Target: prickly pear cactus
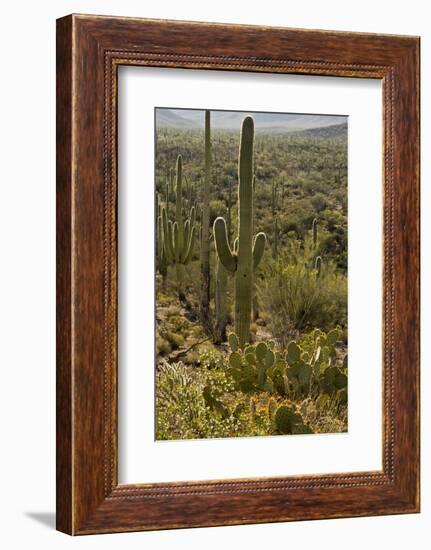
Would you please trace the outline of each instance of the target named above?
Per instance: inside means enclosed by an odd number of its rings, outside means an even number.
[[[265,246],[266,238],[265,233],[258,233],[253,240],[253,169],[254,119],[248,116],[243,119],[240,143],[239,164],[238,209],[239,226],[238,235],[238,249],[236,253],[230,249],[225,218],[219,217],[214,221],[214,232],[216,248],[218,257],[225,268],[235,276],[235,330],[242,348],[249,341],[253,290],[253,278],[254,272],[262,258]]]
[[[317,393],[329,395],[341,403],[347,403],[347,358],[339,365],[340,359],[336,359],[336,344],[342,333],[339,329],[333,329],[328,334],[316,329],[303,337],[297,342],[291,341],[285,350],[276,349],[274,341],[260,342],[255,345],[248,344],[241,348],[239,339],[235,333],[229,334],[228,339],[231,350],[229,357],[229,373],[238,384],[239,388],[244,392],[259,391],[295,400],[311,396]]]
[[[254,391],[265,391],[271,393],[274,388],[269,374],[276,364],[279,368],[282,359],[278,353],[273,350],[274,342],[261,342],[255,346],[251,345],[247,345],[241,348],[239,344],[239,340],[236,334],[232,333],[227,337],[232,351],[229,356],[229,373],[238,384],[240,389],[245,392]]]
[[[277,403],[275,399],[271,397],[268,402],[268,415],[270,420],[273,425],[275,425],[275,419],[277,408]]]
[[[308,434],[313,433],[309,426],[305,424],[300,413],[296,411],[293,407],[289,407],[286,405],[282,405],[276,410],[274,423],[279,434]]]

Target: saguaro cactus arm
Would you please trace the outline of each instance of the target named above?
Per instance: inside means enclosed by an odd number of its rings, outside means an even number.
[[[173,236],[174,252],[175,262],[178,263],[180,262],[180,231],[178,223],[175,221],[173,224]]]
[[[322,266],[322,260],[321,256],[317,256],[315,259],[314,269],[315,269],[317,273],[317,277],[319,277],[321,272]]]
[[[172,263],[174,259],[174,254],[172,240],[172,231],[171,222],[167,218],[167,213],[166,208],[162,207],[162,221],[164,240],[164,245],[168,263]]]
[[[253,247],[253,266],[255,270],[257,268],[263,256],[266,242],[266,237],[265,233],[261,232],[255,236]]]
[[[194,225],[191,229],[189,239],[188,238],[187,252],[184,260],[184,264],[187,265],[190,261],[192,257],[194,251],[194,247],[196,235],[196,228]]]
[[[238,252],[238,245],[239,241],[238,237],[236,237],[233,243],[233,252],[236,256]]]
[[[214,222],[213,228],[214,230],[215,243],[218,256],[221,262],[225,268],[229,271],[233,273],[236,271],[237,265],[237,259],[232,252],[229,245],[227,234],[227,229],[225,219],[219,216]]]
[[[180,262],[184,262],[188,252],[189,239],[190,233],[190,221],[191,220],[187,219],[184,224],[183,244],[180,256]]]

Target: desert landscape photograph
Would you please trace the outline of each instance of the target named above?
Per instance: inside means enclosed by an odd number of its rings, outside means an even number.
[[[156,440],[170,440],[338,433],[348,431],[347,220],[347,188],[348,117],[339,115],[248,112],[167,108],[155,108],[155,222],[156,264],[155,298]]]

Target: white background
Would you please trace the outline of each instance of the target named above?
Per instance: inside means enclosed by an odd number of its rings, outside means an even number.
[[[422,412],[423,440],[422,515],[333,520],[327,521],[98,536],[73,539],[54,531],[54,455],[55,309],[54,305],[55,133],[55,18],[71,12],[94,13],[228,22],[359,31],[413,34],[422,35],[422,151],[431,151],[430,97],[431,35],[427,2],[385,0],[356,2],[307,0],[291,3],[268,0],[258,3],[222,0],[212,3],[184,0],[180,2],[161,0],[150,4],[131,0],[24,2],[18,0],[3,4],[0,38],[2,42],[2,72],[0,126],[2,141],[0,220],[1,249],[0,294],[1,391],[0,398],[1,450],[0,543],[7,549],[28,547],[45,549],[80,548],[163,548],[212,549],[242,547],[256,549],[273,545],[288,547],[361,550],[365,547],[412,548],[421,550],[429,547],[429,527],[431,520],[430,479],[431,347],[424,344],[422,354],[422,385],[424,389]],[[430,166],[427,155],[423,154],[422,229],[423,254],[422,271],[422,324],[425,344],[431,329],[431,212]]]
[[[119,480],[123,483],[220,479],[381,470],[382,466],[381,380],[382,316],[381,295],[382,267],[382,90],[380,80],[370,80],[290,75],[270,75],[133,67],[121,67],[119,74],[119,340]],[[349,420],[348,433],[311,436],[209,439],[197,441],[154,441],[154,355],[153,264],[147,260],[154,257],[154,162],[154,106],[172,106],[175,100],[175,107],[184,107],[262,111],[289,111],[299,113],[348,114],[349,182]],[[367,342],[367,354],[373,360],[363,361],[363,342]],[[367,224],[362,223],[366,211]],[[367,395],[367,407],[362,406]]]

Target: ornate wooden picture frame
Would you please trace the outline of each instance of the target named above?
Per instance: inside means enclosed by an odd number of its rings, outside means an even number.
[[[406,513],[419,512],[419,37],[368,34],[77,15],[71,15],[57,20],[57,529],[69,534],[83,534]],[[182,68],[381,79],[383,87],[384,246],[383,259],[383,470],[377,471],[250,479],[132,485],[118,484],[117,391],[117,72],[119,65]]]

